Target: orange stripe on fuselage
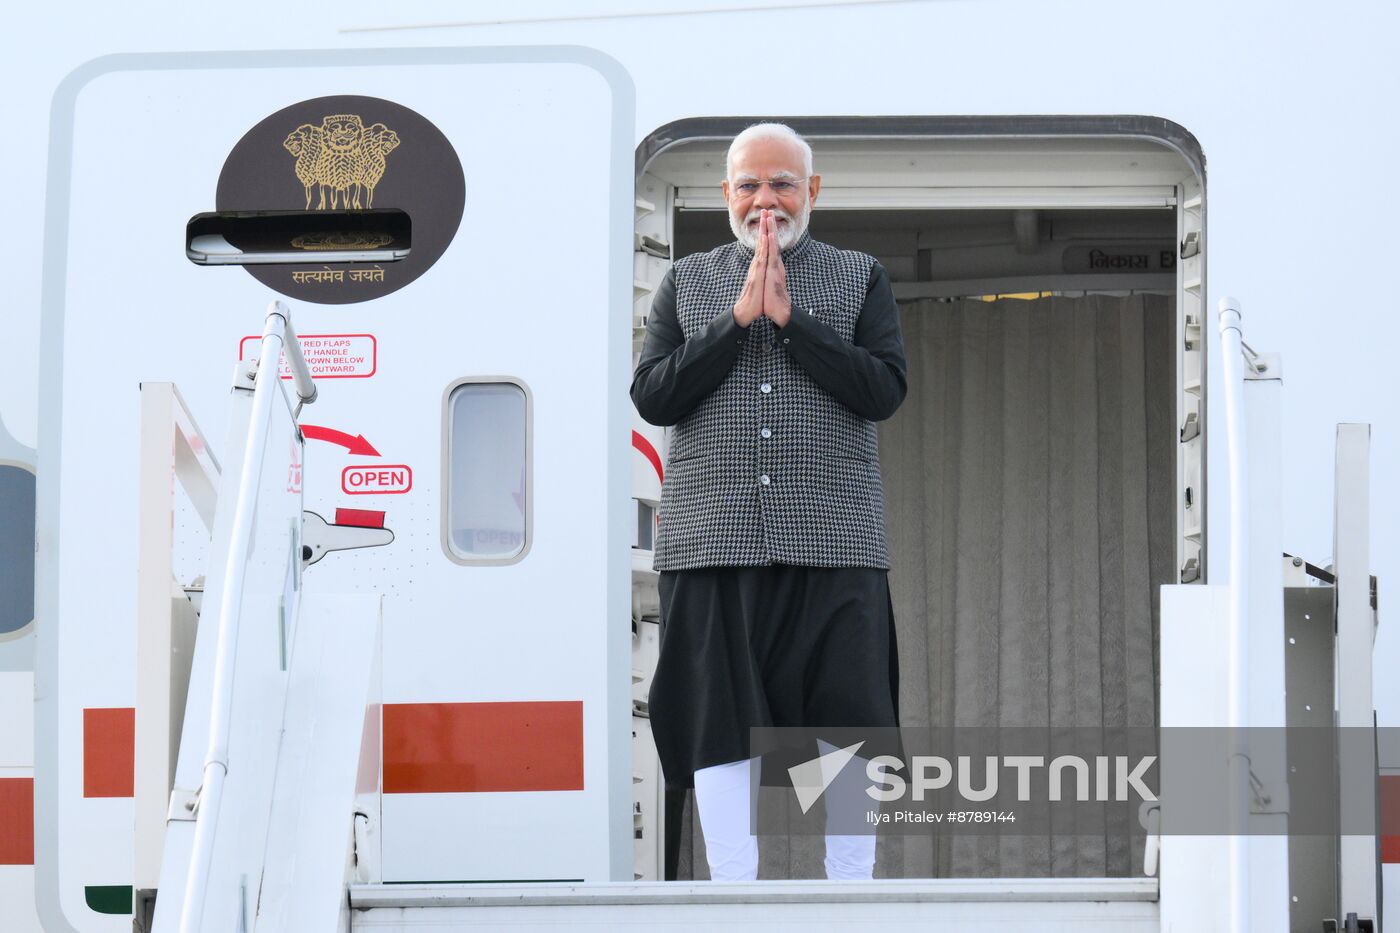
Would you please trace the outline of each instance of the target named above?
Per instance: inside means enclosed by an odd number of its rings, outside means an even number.
[[[101,797],[132,797],[134,792],[134,708],[89,708],[83,710],[83,796],[88,798]]]
[[[1379,779],[1380,814],[1381,830],[1381,858],[1384,863],[1400,863],[1400,775],[1381,775]]]
[[[542,701],[538,702],[503,702],[386,704],[383,708],[384,793],[434,793],[583,790],[582,701]]]
[[[34,865],[33,778],[0,778],[0,865]]]

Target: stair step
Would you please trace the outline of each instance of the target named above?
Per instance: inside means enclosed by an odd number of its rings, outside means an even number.
[[[1155,878],[1105,879],[878,879],[871,881],[780,880],[728,883],[696,882],[638,882],[563,883],[549,882],[356,885],[351,887],[352,930],[445,930],[508,927],[515,933],[564,927],[583,930],[645,929],[664,924],[667,930],[760,929],[780,922],[806,931],[833,928],[889,931],[892,923],[924,925],[923,929],[968,929],[967,924],[995,924],[987,928],[1018,933],[1097,930],[1134,932],[1159,931],[1158,884]]]

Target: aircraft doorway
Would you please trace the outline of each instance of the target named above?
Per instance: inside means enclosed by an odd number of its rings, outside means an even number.
[[[809,140],[824,184],[810,223],[814,239],[873,254],[887,268],[899,303],[910,389],[898,413],[877,425],[900,665],[900,720],[904,726],[1154,726],[1158,721],[1158,586],[1201,579],[1204,502],[1200,314],[1203,268],[1199,149],[1180,127],[1145,117],[1128,133],[1122,120],[1097,126],[1091,118],[783,119]],[[653,288],[673,260],[732,239],[718,186],[730,137],[756,119],[684,120],[658,130],[639,150],[635,352]],[[1015,839],[970,835],[884,838],[879,845],[875,877],[1111,877],[1143,874],[1142,833],[1123,816],[1122,834]],[[639,848],[639,875],[680,879],[708,877],[692,793],[644,800],[659,816]],[[821,837],[760,838],[760,878],[822,878]],[[634,598],[641,646],[633,684],[646,681],[647,598]],[[648,440],[664,465],[665,433],[658,427]],[[655,503],[642,496],[638,507],[650,521]],[[642,749],[638,768],[654,767]]]

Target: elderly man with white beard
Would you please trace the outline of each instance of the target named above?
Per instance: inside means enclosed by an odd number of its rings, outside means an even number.
[[[898,669],[875,422],[891,417],[906,396],[906,365],[895,302],[884,267],[866,253],[837,249],[810,237],[807,223],[821,187],[809,145],[788,127],[769,123],[749,127],[732,140],[721,185],[735,242],[677,260],[656,293],[631,388],[632,402],[648,423],[671,426],[655,547],[661,605],[660,655],[648,699],[651,722],[667,788],[694,787],[712,880],[756,879],[758,852],[749,812],[760,769],[748,746],[750,727],[897,727]],[[827,878],[872,878],[876,836],[832,834],[828,791]],[[862,758],[844,768],[864,781]]]

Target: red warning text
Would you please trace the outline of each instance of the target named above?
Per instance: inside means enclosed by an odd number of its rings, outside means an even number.
[[[307,334],[298,337],[312,379],[347,378],[370,378],[377,370],[377,339],[371,334]],[[239,350],[240,359],[257,357],[261,344],[261,337],[247,336],[241,340]],[[280,373],[283,379],[292,379],[292,374],[284,354],[280,364]]]
[[[406,494],[412,487],[412,469],[405,465],[365,465],[345,467],[342,473],[342,488],[345,493],[353,495],[386,494]]]

